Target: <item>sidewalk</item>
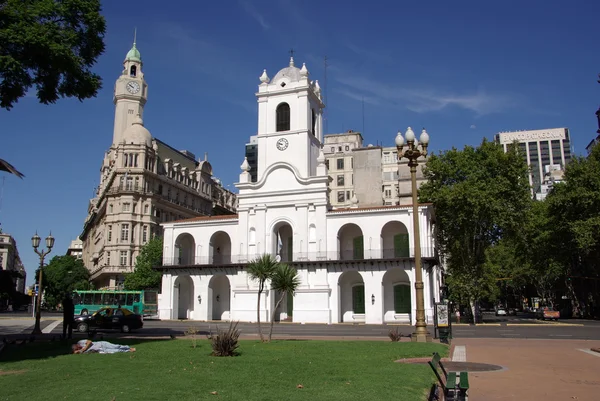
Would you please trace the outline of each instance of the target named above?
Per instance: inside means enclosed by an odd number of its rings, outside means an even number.
[[[550,401],[576,400],[581,401],[594,401],[600,399],[600,354],[592,354],[581,351],[600,346],[599,341],[571,340],[536,340],[514,339],[454,339],[453,346],[466,345],[466,361],[471,362],[486,363],[503,366],[505,370],[488,372],[469,372],[470,389],[469,394],[469,401],[504,401],[508,400],[535,401],[539,400]]]

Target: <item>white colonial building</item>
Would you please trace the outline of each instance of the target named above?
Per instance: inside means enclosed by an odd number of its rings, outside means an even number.
[[[268,253],[295,267],[302,279],[294,297],[288,297],[276,314],[276,320],[323,323],[358,322],[374,323],[401,322],[414,324],[416,317],[413,217],[411,205],[361,207],[360,200],[354,196],[350,208],[333,209],[329,201],[330,181],[323,151],[322,111],[324,107],[318,82],[310,80],[306,66],[296,67],[292,58],[289,66],[278,72],[272,80],[263,72],[258,90],[257,174],[255,183],[250,177],[248,160],[242,162],[240,175],[237,214],[228,216],[204,216],[162,224],[164,231],[163,276],[159,315],[163,319],[222,320],[256,321],[257,283],[248,277],[245,268],[256,257]],[[434,249],[433,230],[434,217],[432,205],[420,205],[419,210],[423,264],[424,297],[427,321],[432,323],[434,302],[439,299],[440,274]],[[261,321],[269,320],[277,296],[271,291],[261,298]]]

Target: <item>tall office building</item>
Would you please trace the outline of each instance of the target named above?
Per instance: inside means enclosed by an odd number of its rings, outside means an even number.
[[[251,178],[251,182],[256,182],[257,177],[258,157],[258,139],[257,141],[258,135],[250,136],[250,143],[246,144],[245,151],[245,156],[249,164],[250,168],[249,173]]]
[[[555,166],[559,165],[561,170],[564,170],[565,165],[571,160],[571,149],[570,136],[568,128],[554,128],[548,129],[507,132],[502,132],[495,135],[495,140],[502,145],[505,151],[512,143],[517,142],[530,169],[529,183],[532,188],[532,194],[539,192],[545,175],[545,166],[551,165]]]

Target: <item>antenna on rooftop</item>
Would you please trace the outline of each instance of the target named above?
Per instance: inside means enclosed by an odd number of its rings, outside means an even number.
[[[323,116],[325,132],[323,133],[325,134],[329,133],[328,128],[328,107],[329,107],[328,103],[327,88],[328,84],[327,75],[328,59],[326,55],[324,58],[324,102],[326,107]]]
[[[365,132],[365,120],[364,103],[364,95],[362,98],[362,134],[364,138]]]

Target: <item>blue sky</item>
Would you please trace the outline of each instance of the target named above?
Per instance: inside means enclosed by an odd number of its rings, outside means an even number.
[[[224,0],[216,2],[144,0],[138,8],[118,6],[121,2],[105,1],[103,13],[107,17],[106,50],[95,67],[105,83],[97,97],[83,102],[65,99],[51,106],[40,105],[33,94],[21,100],[11,111],[0,111],[0,157],[8,160],[27,176],[24,180],[2,174],[4,180],[0,219],[4,231],[15,236],[30,282],[39,260],[30,247],[30,237],[37,231],[44,238],[51,229],[57,241],[50,257],[65,253],[70,241],[81,233],[89,201],[98,182],[103,154],[111,144],[114,112],[111,93],[137,26],[137,44],[142,56],[150,93],[143,118],[152,135],[179,149],[188,149],[200,157],[207,151],[216,175],[234,189],[247,140],[257,129],[255,94],[263,68],[272,77],[288,63],[290,48],[295,49],[296,63],[306,62],[312,77],[327,88],[328,133],[350,130],[363,131],[362,102],[364,98],[364,142],[391,146],[398,129],[426,127],[431,137],[430,147],[435,151],[478,144],[484,136],[490,138],[499,131],[569,127],[576,154],[582,152],[597,130],[595,115],[600,99],[600,86],[596,81],[600,72],[599,29],[600,1],[465,1],[453,2],[276,0],[272,1]],[[324,56],[328,56],[327,82],[324,81]]]

